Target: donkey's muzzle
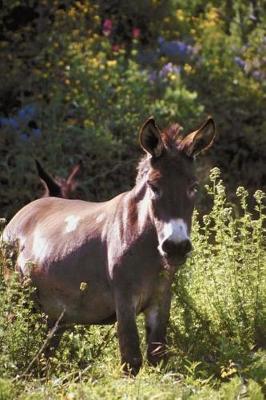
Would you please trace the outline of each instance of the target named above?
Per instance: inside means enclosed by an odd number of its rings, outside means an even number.
[[[186,257],[192,250],[192,245],[190,239],[186,239],[177,243],[171,240],[165,240],[162,244],[162,249],[166,255],[166,256],[171,258],[174,257]]]

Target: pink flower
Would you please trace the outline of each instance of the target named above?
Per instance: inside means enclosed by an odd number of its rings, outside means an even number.
[[[110,35],[112,31],[112,20],[110,19],[105,19],[103,23],[103,29],[102,31],[105,36],[110,36]]]
[[[141,30],[139,28],[135,27],[132,29],[132,37],[135,39],[139,38],[141,33]]]
[[[120,48],[121,50],[121,45],[117,44],[113,44],[112,47],[112,51],[115,52],[119,52]]]

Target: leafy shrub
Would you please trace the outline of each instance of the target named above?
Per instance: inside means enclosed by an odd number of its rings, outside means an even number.
[[[38,195],[38,183],[32,157],[38,157],[52,173],[63,176],[70,165],[83,158],[85,164],[83,183],[76,196],[91,199],[103,199],[127,188],[133,179],[131,159],[135,158],[135,131],[147,116],[154,113],[162,125],[178,120],[187,129],[192,128],[204,111],[214,116],[220,136],[202,169],[205,174],[211,164],[218,165],[223,171],[225,180],[231,192],[236,182],[242,182],[250,190],[263,186],[265,181],[265,125],[264,94],[265,76],[263,60],[265,50],[263,6],[261,1],[251,2],[245,1],[225,2],[210,1],[204,6],[200,0],[192,2],[169,0],[163,2],[145,1],[133,5],[98,1],[61,2],[44,0],[39,6],[21,0],[6,2],[0,13],[3,29],[1,40],[1,100],[0,104],[1,146],[0,162],[1,206],[3,215],[9,217],[21,206]]]
[[[12,377],[23,374],[39,349],[43,339],[45,330],[45,316],[36,312],[36,304],[34,300],[34,294],[35,290],[30,283],[30,279],[26,277],[22,279],[19,272],[14,271],[14,266],[16,255],[16,249],[12,248],[7,248],[7,246],[1,244],[0,253],[0,355],[0,375],[3,377]],[[41,366],[38,365],[36,371],[41,373]]]
[[[195,248],[194,255],[184,268],[179,271],[175,284],[175,298],[172,313],[172,331],[174,344],[191,357],[214,366],[214,372],[223,378],[235,374],[240,366],[241,355],[246,354],[253,349],[265,346],[265,330],[266,316],[264,307],[266,290],[266,255],[264,246],[265,234],[264,222],[265,218],[264,193],[258,189],[254,196],[257,203],[253,217],[248,210],[247,203],[248,193],[243,187],[239,187],[236,193],[239,199],[241,210],[239,215],[237,208],[228,203],[219,170],[215,168],[210,173],[210,183],[206,186],[208,195],[212,197],[213,203],[211,211],[203,217],[202,223],[199,222],[199,215],[195,212],[193,228],[193,244]]]
[[[223,172],[228,189],[232,192],[237,182],[241,182],[251,192],[260,186],[265,192],[265,157],[266,151],[265,128],[265,108],[263,102],[265,87],[265,73],[262,65],[265,52],[264,18],[261,3],[257,3],[257,17],[251,21],[252,9],[250,2],[236,2],[232,3],[224,2],[218,6],[217,2],[211,2],[207,7],[193,14],[193,8],[185,11],[183,17],[183,25],[190,23],[190,30],[193,43],[194,55],[188,62],[188,67],[184,69],[183,78],[189,89],[197,92],[200,103],[212,114],[217,124],[217,129],[219,136],[214,149],[210,156],[214,165],[218,166]],[[225,9],[231,5],[231,10]]]
[[[79,196],[83,198],[102,200],[128,188],[133,181],[134,173],[134,165],[139,154],[136,132],[147,117],[154,113],[162,126],[175,121],[177,114],[180,123],[187,125],[188,119],[190,127],[203,112],[203,107],[197,104],[197,93],[187,90],[179,73],[170,73],[163,76],[158,75],[155,81],[151,79],[149,68],[144,68],[136,61],[137,49],[133,47],[129,55],[122,49],[113,51],[108,40],[95,34],[89,39],[82,30],[78,34],[73,31],[62,31],[67,23],[75,24],[71,13],[62,10],[55,14],[55,19],[51,35],[58,37],[62,34],[66,40],[49,44],[43,48],[41,59],[45,59],[48,67],[40,65],[40,70],[32,69],[32,94],[31,103],[35,104],[38,129],[38,135],[35,130],[24,133],[24,125],[15,130],[12,125],[5,124],[1,141],[1,160],[0,181],[6,189],[3,194],[2,203],[3,216],[10,216],[21,205],[38,196],[37,178],[34,168],[33,157],[43,160],[47,169],[62,176],[70,163],[75,163],[80,159],[84,160],[83,176]],[[28,97],[21,110],[14,117],[9,117],[8,121],[22,122],[18,117],[25,110],[25,103],[29,109]],[[40,86],[42,90],[42,99],[36,98]],[[58,43],[58,50],[51,49]]]

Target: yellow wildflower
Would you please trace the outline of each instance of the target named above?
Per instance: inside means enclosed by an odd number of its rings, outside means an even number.
[[[93,67],[98,68],[99,64],[99,60],[96,58],[91,58],[93,59],[89,60],[89,64]]]
[[[74,8],[71,8],[68,12],[68,16],[71,17],[75,17],[75,15],[76,13]]]
[[[190,74],[192,71],[192,66],[186,63],[184,66],[184,71],[188,74]]]
[[[176,16],[178,20],[183,21],[185,18],[185,14],[183,10],[180,9],[176,11]]]
[[[169,73],[171,74],[168,74],[169,79],[173,81],[177,80],[177,75],[173,73]]]
[[[204,26],[207,28],[211,28],[216,27],[219,22],[219,14],[218,9],[217,9],[213,7],[206,13],[206,19],[204,22]]]
[[[117,61],[115,60],[108,60],[107,62],[107,66],[110,67],[115,67],[117,65]]]
[[[94,17],[93,18],[96,23],[99,23],[100,21],[100,17],[98,15],[94,15]]]

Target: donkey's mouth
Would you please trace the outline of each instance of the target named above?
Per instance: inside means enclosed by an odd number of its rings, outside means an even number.
[[[166,255],[165,260],[166,258],[167,263],[171,266],[179,266],[184,265],[188,257],[188,255]]]
[[[190,255],[190,253],[186,255],[176,255],[178,254],[172,255],[168,255],[166,254],[162,255],[163,263],[165,268],[173,267],[174,268],[181,267],[187,260],[187,259]]]

